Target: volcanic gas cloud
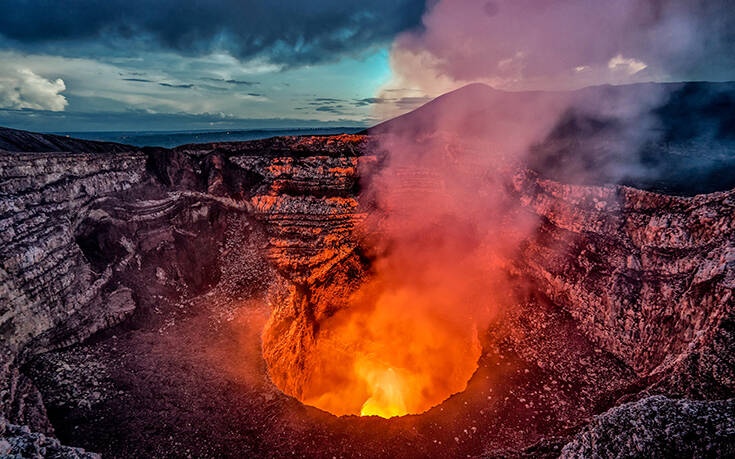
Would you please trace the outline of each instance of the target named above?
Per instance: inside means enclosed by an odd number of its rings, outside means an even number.
[[[622,119],[624,127],[616,164],[637,165],[630,156],[655,135],[656,126],[639,115],[667,96],[641,89],[633,99],[608,98],[604,104],[584,92],[531,92],[512,94],[478,85],[446,98],[371,130],[379,139],[378,170],[363,174],[360,205],[367,217],[353,233],[360,269],[345,265],[328,295],[314,293],[304,284],[292,309],[299,309],[311,324],[306,328],[277,329],[274,320],[264,336],[265,355],[275,384],[304,402],[338,415],[375,415],[387,417],[423,412],[465,388],[481,356],[483,332],[504,309],[513,305],[515,289],[508,280],[509,266],[523,240],[531,236],[538,224],[509,193],[515,171],[531,162],[542,167],[559,167],[557,160],[534,157],[530,148],[547,137],[561,121],[578,113],[595,120]],[[380,94],[380,101],[412,94],[418,89],[428,96],[477,79],[507,89],[581,86],[590,83],[640,81],[675,69],[684,73],[689,66],[681,51],[690,49],[699,24],[690,19],[682,2],[661,2],[649,7],[638,2],[592,3],[585,2],[473,1],[438,1],[424,18],[425,29],[400,36],[390,53],[395,77]],[[589,170],[611,167],[608,163],[580,165],[572,161],[564,165],[566,182],[584,182]],[[679,37],[681,47],[657,46]],[[609,171],[613,181],[632,171]],[[561,43],[553,43],[548,37],[560,37]],[[273,351],[280,339],[283,348]],[[592,151],[600,145],[587,145]]]
[[[547,125],[538,118],[538,108],[555,106],[544,95],[509,109],[488,112],[480,123],[464,109],[466,100],[443,104],[440,118],[409,120],[379,130],[381,152],[377,173],[365,171],[360,205],[368,217],[353,233],[365,267],[356,284],[336,291],[346,295],[340,307],[315,322],[315,332],[307,331],[292,359],[299,362],[289,368],[302,374],[280,376],[271,365],[271,376],[278,385],[304,402],[338,415],[375,415],[387,417],[423,412],[463,390],[476,369],[482,349],[481,336],[498,313],[513,301],[513,292],[507,281],[508,265],[520,243],[536,226],[536,221],[513,204],[507,191],[520,155]],[[303,295],[301,306],[320,311],[321,295]],[[481,86],[464,91],[467,99],[486,92],[487,88]],[[465,126],[465,136],[458,136],[459,126]],[[349,275],[338,277],[342,283]]]

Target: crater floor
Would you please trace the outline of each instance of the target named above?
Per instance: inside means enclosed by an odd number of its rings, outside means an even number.
[[[536,453],[557,456],[569,435],[594,414],[605,410],[636,380],[632,372],[609,355],[593,347],[574,326],[571,318],[540,300],[530,300],[519,313],[525,321],[555,332],[533,337],[534,351],[525,336],[503,336],[501,327],[485,336],[485,349],[477,371],[466,390],[424,414],[390,419],[351,416],[335,417],[282,394],[269,380],[260,349],[260,332],[270,311],[263,296],[233,301],[219,288],[181,303],[161,303],[146,317],[139,315],[79,346],[41,354],[25,368],[43,395],[50,418],[61,441],[112,457],[168,456],[217,457],[265,457],[312,454],[322,457],[389,456],[465,457],[526,448],[544,438]]]

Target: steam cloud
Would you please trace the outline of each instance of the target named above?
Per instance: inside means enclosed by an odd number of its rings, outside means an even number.
[[[567,89],[603,83],[627,83],[641,81],[721,80],[731,78],[735,62],[735,12],[728,0],[613,0],[440,0],[423,16],[424,29],[403,33],[394,43],[391,57],[396,80],[390,85],[394,88],[420,88],[435,96],[466,82],[482,81],[500,89]]]
[[[395,352],[377,352],[384,346],[358,348],[384,368],[404,368],[415,360],[432,362],[422,369],[440,386],[447,367],[460,366],[467,379],[466,358],[473,358],[468,322],[481,331],[488,327],[500,311],[514,301],[514,288],[506,275],[522,241],[533,237],[540,223],[513,195],[513,176],[520,168],[533,167],[539,172],[567,182],[607,183],[647,177],[639,153],[666,140],[668,126],[659,111],[677,91],[691,93],[685,85],[600,87],[568,92],[503,92],[478,83],[448,94],[415,112],[374,129],[387,153],[381,170],[366,186],[362,199],[372,215],[362,236],[366,246],[372,248],[373,276],[358,293],[352,307],[337,314],[333,323],[350,325],[348,336],[359,336],[365,341],[394,343]],[[732,14],[726,11],[727,2],[641,1],[625,0],[617,2],[511,0],[505,1],[441,0],[424,16],[424,31],[406,33],[396,40],[391,57],[396,78],[379,97],[405,88],[435,94],[475,80],[507,89],[564,89],[596,83],[725,76],[733,66],[735,54],[730,47]],[[446,359],[437,358],[426,335],[435,336]],[[443,396],[463,388],[447,375]],[[325,336],[341,336],[340,327],[325,327]],[[373,327],[391,320],[401,325]],[[464,357],[456,349],[468,349]],[[432,330],[450,330],[440,335]]]
[[[360,202],[369,218],[354,233],[370,266],[363,284],[343,286],[344,304],[319,321],[309,353],[297,364],[302,376],[291,389],[304,402],[335,413],[391,416],[422,412],[465,388],[481,355],[485,329],[501,323],[505,309],[514,306],[526,290],[523,281],[512,277],[524,243],[535,238],[543,222],[525,206],[516,185],[527,170],[565,182],[677,184],[664,168],[653,167],[656,158],[671,164],[670,145],[686,147],[690,140],[735,141],[735,118],[733,98],[723,106],[724,96],[735,93],[735,85],[643,84],[591,87],[574,91],[505,91],[474,83],[440,97],[410,113],[371,129],[378,139],[377,168],[367,160]],[[722,1],[698,5],[677,1],[639,2],[537,1],[525,0],[501,1],[439,0],[424,17],[424,30],[405,33],[394,43],[391,58],[396,78],[372,102],[419,93],[435,94],[475,80],[508,89],[560,89],[592,83],[681,78],[693,72],[716,76],[725,70],[719,63],[700,70],[698,63],[715,53],[721,62],[733,62],[733,52],[723,47],[729,38],[722,25],[731,23]],[[704,124],[693,126],[691,112],[697,113]]]

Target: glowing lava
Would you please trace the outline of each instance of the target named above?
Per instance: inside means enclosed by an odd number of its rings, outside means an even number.
[[[449,314],[445,297],[430,288],[422,292],[406,289],[376,291],[378,286],[368,286],[352,299],[352,307],[338,312],[320,325],[319,336],[309,356],[300,398],[305,403],[335,414],[390,417],[421,413],[440,403],[455,393],[461,392],[476,369],[481,350],[475,325],[465,317]]]
[[[373,178],[365,201],[371,203],[369,217],[352,232],[353,241],[359,242],[360,252],[345,251],[338,261],[300,285],[292,285],[272,295],[273,313],[263,335],[263,352],[272,381],[284,392],[305,403],[336,415],[372,415],[390,417],[422,413],[464,390],[475,371],[482,351],[478,331],[487,327],[512,294],[507,288],[507,253],[514,253],[518,245],[514,235],[523,232],[525,220],[504,218],[503,182],[488,179],[485,168],[476,166],[476,161],[458,161],[458,153],[442,144],[428,150],[419,147],[422,153],[437,151],[434,155],[421,156],[410,143],[391,149],[407,154],[394,156],[388,172]],[[332,249],[324,250],[323,259],[337,258]]]
[[[374,415],[387,418],[391,417],[404,415],[408,413],[403,396],[403,392],[407,389],[403,383],[402,379],[392,368],[375,370],[369,366],[363,369],[358,365],[357,373],[365,380],[372,389],[372,395],[362,406],[360,413],[363,416],[369,416]]]

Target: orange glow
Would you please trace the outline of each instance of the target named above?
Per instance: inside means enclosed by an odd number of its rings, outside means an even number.
[[[369,416],[374,415],[387,418],[395,416],[401,416],[408,413],[404,399],[403,393],[408,389],[401,378],[393,368],[383,369],[376,369],[368,362],[366,366],[359,362],[356,366],[356,372],[368,385],[372,389],[370,398],[362,405],[360,413],[363,416]]]
[[[410,287],[387,287],[384,282],[373,281],[369,283],[352,296],[350,308],[339,311],[320,325],[319,336],[308,360],[310,368],[306,372],[301,399],[305,403],[338,415],[354,415],[390,417],[421,413],[440,403],[455,393],[461,392],[476,369],[481,350],[476,328],[471,320],[446,313],[453,310],[447,296],[436,287],[420,291]]]
[[[378,175],[372,177],[361,197],[367,211],[365,218],[352,232],[352,244],[324,243],[310,263],[309,277],[273,296],[274,311],[263,335],[264,355],[272,381],[283,391],[304,403],[337,415],[353,415],[391,417],[423,413],[464,389],[476,370],[482,350],[479,335],[513,297],[508,282],[509,268],[519,241],[536,223],[524,213],[508,214],[505,183],[489,173],[482,162],[500,162],[484,148],[452,148],[440,135],[434,142],[384,144],[392,151],[398,152]],[[322,266],[315,259],[336,261]],[[333,248],[346,247],[338,257]]]

